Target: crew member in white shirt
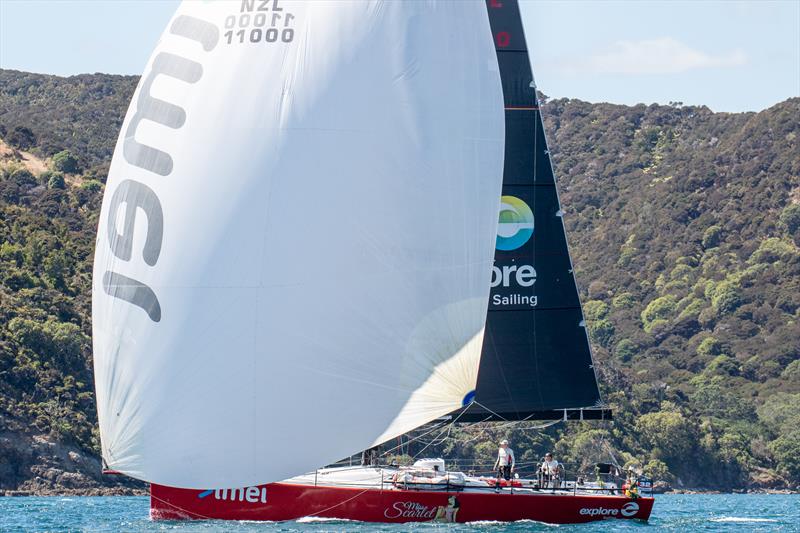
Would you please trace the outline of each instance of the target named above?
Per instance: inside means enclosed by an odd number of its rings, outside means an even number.
[[[544,481],[548,483],[557,479],[559,472],[559,463],[554,459],[552,454],[548,452],[545,454],[545,458],[541,466],[541,472],[543,476]]]
[[[503,440],[500,444],[494,469],[498,471],[498,478],[502,478],[507,480],[511,480],[511,475],[515,467],[515,460],[513,451],[511,449],[507,440]]]

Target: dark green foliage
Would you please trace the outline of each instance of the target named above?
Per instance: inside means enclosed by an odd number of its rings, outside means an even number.
[[[701,242],[704,249],[713,248],[719,244],[722,236],[722,228],[718,225],[713,225],[706,230],[703,234],[702,240]]]
[[[15,126],[10,132],[4,136],[9,145],[21,150],[27,150],[35,146],[37,141],[35,134],[31,130],[30,128],[23,126]]]
[[[636,466],[674,484],[728,489],[761,484],[797,486],[800,481],[800,399],[800,207],[800,150],[797,146],[800,99],[791,99],[759,113],[713,113],[705,107],[592,104],[559,98],[543,105],[579,285],[585,288],[585,312],[604,398],[615,411],[614,424],[576,423],[533,432],[520,425],[453,429],[452,439],[432,444],[424,453],[491,463],[499,438],[511,438],[519,462],[535,461],[548,449],[576,468],[607,459],[609,449],[622,464]],[[112,152],[136,78],[100,75],[64,78],[0,70],[0,136],[47,157],[69,149],[80,176],[63,183],[52,170],[37,177],[15,163],[2,163],[0,171],[0,415],[19,424],[98,451],[91,363],[90,286],[92,255],[102,192]]]
[[[800,390],[800,262],[797,238],[800,225],[800,125],[800,99],[792,99],[757,114],[715,114],[701,107],[594,105],[572,100],[551,100],[543,109],[556,165],[570,243],[579,283],[586,288],[601,280],[611,293],[601,299],[611,304],[601,318],[614,326],[613,344],[606,350],[606,337],[593,335],[597,364],[606,398],[616,409],[615,436],[611,440],[619,450],[642,455],[641,466],[658,459],[684,485],[714,485],[731,488],[755,482],[755,467],[770,469],[772,483],[800,484],[792,459],[798,452],[786,436],[790,427],[800,427],[800,419],[781,425],[768,415],[781,405],[780,413],[800,412],[794,398]],[[594,314],[602,307],[592,302],[586,315]]]
[[[54,170],[66,173],[76,173],[79,169],[79,165],[78,158],[68,150],[63,150],[52,156],[52,166]]]
[[[27,143],[43,156],[49,157],[63,150],[68,150],[87,163],[87,168],[109,162],[137,80],[135,76],[97,75],[79,75],[66,78],[8,70],[0,70],[0,121],[11,133],[3,136],[8,143],[14,144],[12,137],[17,128],[25,128],[33,142]]]
[[[627,362],[631,360],[638,350],[637,346],[633,342],[628,339],[621,339],[617,344],[614,351],[614,355],[623,362]]]
[[[47,181],[47,187],[51,189],[64,189],[66,185],[64,175],[59,172],[53,172],[48,175]]]
[[[589,329],[592,339],[603,347],[609,347],[613,339],[615,331],[615,327],[611,321],[604,319],[600,319],[589,323]]]
[[[785,475],[795,479],[800,477],[800,429],[794,428],[782,436],[781,435],[769,445],[772,452],[778,464],[779,470]]]
[[[95,193],[103,189],[103,184],[99,181],[91,179],[85,181],[80,185],[81,189],[91,193]]]
[[[35,187],[38,183],[37,179],[34,176],[29,170],[22,168],[12,169],[14,170],[9,169],[8,176],[9,180],[15,184],[23,190],[27,190]]]
[[[13,163],[0,167],[0,417],[12,427],[19,427],[32,432],[44,433],[96,453],[99,444],[94,433],[96,422],[91,364],[90,285],[91,258],[101,194],[68,188],[61,172],[47,171],[38,178]]]
[[[786,229],[788,233],[796,239],[800,234],[800,203],[795,203],[786,207],[781,213],[780,220],[783,225]]]
[[[636,429],[645,445],[651,449],[651,456],[668,464],[672,463],[678,465],[687,458],[691,457],[694,446],[697,439],[698,428],[692,421],[679,412],[671,411],[659,411],[641,415],[636,424]]]

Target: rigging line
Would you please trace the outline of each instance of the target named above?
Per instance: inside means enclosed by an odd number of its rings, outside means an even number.
[[[449,438],[451,431],[455,424],[459,419],[471,406],[475,401],[473,400],[472,402],[463,408],[459,414],[451,421],[447,424],[447,434],[440,442],[445,442]],[[413,456],[415,458],[419,456],[422,452],[438,440],[440,436],[437,436],[424,447],[418,453]],[[442,431],[439,435],[441,435]]]
[[[168,501],[151,494],[151,499],[154,499],[169,507],[176,509],[182,513],[185,513],[185,516],[194,516],[195,518],[199,517],[200,519],[207,520],[211,520],[215,519],[209,516],[205,516],[199,513],[185,509]]]
[[[508,420],[504,417],[493,411],[479,402],[475,400],[473,400],[473,404],[474,403],[491,414],[504,421],[508,422]]]
[[[447,434],[442,441],[443,443],[448,437],[449,439],[450,432],[453,426],[463,414],[467,411],[474,401],[462,409],[460,413],[452,420],[447,420],[436,426],[435,426],[430,430],[414,438],[407,441],[406,444],[410,450],[410,443],[420,439],[426,435],[446,425]],[[439,440],[444,431],[443,429],[436,437],[422,448],[418,453],[413,456],[413,459],[417,457],[426,449],[438,440]],[[396,449],[400,446],[394,447],[381,454],[381,458]]]
[[[539,398],[540,405],[544,405],[544,401],[542,389],[541,376],[538,353],[538,346],[535,339],[537,328],[537,323],[538,315],[535,313],[531,313],[530,318],[534,338],[529,341],[536,379],[536,391]],[[543,116],[539,113],[534,117],[533,160],[533,183],[539,182],[537,175],[539,152],[539,129],[544,129]],[[533,241],[532,258],[533,264],[536,264],[537,253],[538,249],[538,239]],[[537,199],[537,189],[533,188],[533,204],[536,205]],[[533,91],[534,102],[538,105],[538,98],[535,87]],[[549,151],[546,139],[543,138],[545,152]],[[562,209],[556,195],[558,211]],[[555,187],[555,179],[552,175],[553,184]],[[530,75],[534,76],[532,70]]]
[[[368,487],[362,491],[352,497],[321,510],[308,515],[306,516],[312,517],[331,510],[335,508],[345,504],[359,497],[368,491],[373,489],[372,487]],[[381,487],[382,491],[384,482],[382,478]]]
[[[521,422],[529,421],[534,415],[533,413],[524,419],[512,421],[508,421],[504,424],[497,427],[496,430],[501,430],[507,427],[510,427]],[[548,428],[563,421],[563,419],[559,419],[529,428],[535,430]],[[479,434],[463,442],[465,444],[483,437],[487,432],[488,428],[482,427]],[[486,422],[491,418],[491,415],[482,421],[471,423],[467,428]],[[474,402],[478,405],[491,412],[491,411],[477,402]],[[497,413],[491,413],[495,416],[502,418]]]
[[[603,444],[606,448],[608,453],[611,458],[612,462],[617,469],[622,473],[623,469],[619,464],[614,454],[610,445],[605,438],[603,436],[602,441]]]
[[[410,443],[415,441],[436,430],[449,423],[448,421],[446,421],[434,426],[428,431],[418,436],[408,440],[405,444],[407,447]],[[385,456],[401,447],[396,445],[395,447],[388,449],[379,456],[381,457]]]
[[[449,436],[452,425],[448,424],[448,426],[440,432],[440,434],[425,446],[416,454],[412,457],[415,459],[420,455],[439,438],[446,429],[447,434],[441,442],[444,442],[447,438]]]
[[[490,416],[480,422],[476,422],[469,425],[467,427],[473,426],[479,423],[485,422],[491,418],[491,416],[495,416],[503,420],[507,420],[505,418],[491,410],[475,400],[471,402],[478,406],[490,413]],[[471,439],[464,442],[466,443],[471,442],[480,438],[484,436],[487,432],[488,428],[484,427],[480,429],[480,433]]]
[[[489,421],[493,417],[490,415],[485,418],[485,419],[468,424],[464,429],[468,429],[479,424]],[[481,429],[480,433],[476,436],[467,440],[461,443],[464,444],[471,442],[480,438],[486,433],[486,428],[478,428]]]

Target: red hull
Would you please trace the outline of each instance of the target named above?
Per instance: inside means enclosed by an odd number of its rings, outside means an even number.
[[[575,495],[535,493],[454,492],[411,490],[388,490],[275,483],[234,491],[204,491],[172,488],[153,484],[151,488],[151,518],[156,519],[209,519],[282,521],[310,517],[345,519],[369,522],[454,521],[458,522],[531,520],[552,523],[580,523],[611,518],[648,520],[652,509],[654,498],[643,497],[633,500],[621,496],[601,495]]]

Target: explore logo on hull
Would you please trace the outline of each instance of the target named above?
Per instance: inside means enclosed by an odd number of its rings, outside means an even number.
[[[599,507],[591,508],[581,508],[579,512],[580,515],[586,515],[594,517],[616,517],[618,514],[625,518],[629,518],[635,516],[639,510],[639,505],[634,502],[628,502],[623,505],[621,509]]]
[[[209,496],[213,495],[215,500],[228,501],[235,501],[251,503],[267,503],[267,488],[251,486],[242,488],[230,489],[211,489],[200,492],[197,496],[198,499],[203,499]]]

